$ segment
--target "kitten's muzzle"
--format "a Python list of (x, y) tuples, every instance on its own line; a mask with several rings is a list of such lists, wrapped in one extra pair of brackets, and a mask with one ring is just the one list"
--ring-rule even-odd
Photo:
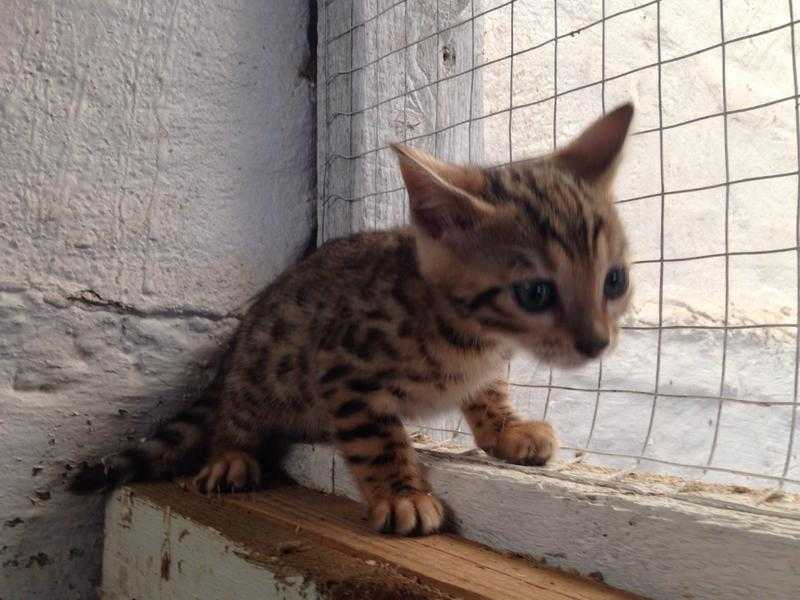
[(589, 358), (596, 358), (608, 347), (610, 341), (608, 337), (592, 336), (578, 338), (574, 345), (576, 350), (581, 354)]

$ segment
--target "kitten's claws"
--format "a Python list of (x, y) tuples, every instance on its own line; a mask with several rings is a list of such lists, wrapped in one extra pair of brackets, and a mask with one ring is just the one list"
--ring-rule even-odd
[(441, 529), (445, 516), (445, 511), (441, 502), (432, 494), (420, 492), (415, 492), (410, 494), (397, 496), (386, 500), (379, 501), (371, 508), (369, 521), (372, 528), (382, 533), (392, 533), (400, 535), (428, 535)]
[(259, 487), (261, 479), (261, 472), (257, 461), (247, 453), (239, 451), (228, 451), (218, 455), (210, 460), (208, 464), (197, 474), (193, 481), (193, 488), (200, 493), (210, 493), (215, 490), (222, 491), (240, 491), (248, 487), (254, 489)]

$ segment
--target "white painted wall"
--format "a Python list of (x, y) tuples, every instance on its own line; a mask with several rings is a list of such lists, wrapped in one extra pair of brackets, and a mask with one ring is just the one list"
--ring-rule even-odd
[(56, 2), (7, 0), (0, 5), (0, 448), (0, 598), (90, 598), (97, 583), (102, 535), (101, 499), (71, 499), (63, 489), (63, 474), (83, 457), (109, 451), (147, 431), (157, 418), (171, 413), (207, 374), (209, 361), (237, 323), (227, 316), (293, 260), (310, 235), (314, 185), (312, 85), (298, 75), (307, 57), (307, 3), (282, 1), (124, 0)]

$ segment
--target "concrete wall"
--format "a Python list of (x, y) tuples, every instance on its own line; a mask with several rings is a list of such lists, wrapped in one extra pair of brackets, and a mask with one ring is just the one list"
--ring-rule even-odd
[(146, 432), (157, 418), (170, 414), (207, 376), (218, 349), (237, 324), (230, 314), (295, 258), (310, 236), (314, 197), (313, 85), (299, 75), (308, 56), (306, 2), (231, 0), (225, 2), (166, 0), (55, 1), (6, 0), (0, 7), (0, 263), (0, 529), (0, 598), (90, 598), (97, 582), (102, 534), (101, 499), (76, 500), (65, 493), (63, 476), (82, 458), (110, 451)]

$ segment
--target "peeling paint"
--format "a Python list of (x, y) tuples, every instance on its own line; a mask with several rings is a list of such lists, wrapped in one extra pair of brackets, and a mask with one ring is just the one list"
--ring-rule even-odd
[(161, 548), (160, 571), (160, 578), (167, 581), (170, 579), (171, 553), (172, 523), (170, 507), (165, 507), (162, 512), (163, 528), (163, 540)]
[(170, 572), (171, 560), (170, 555), (168, 551), (162, 551), (161, 557), (160, 568), (160, 575), (163, 580), (168, 581), (170, 578)]
[(132, 507), (133, 493), (126, 489), (124, 489), (119, 492), (121, 501), (121, 507), (119, 515), (119, 523), (123, 528), (128, 528), (133, 524), (132, 513)]

